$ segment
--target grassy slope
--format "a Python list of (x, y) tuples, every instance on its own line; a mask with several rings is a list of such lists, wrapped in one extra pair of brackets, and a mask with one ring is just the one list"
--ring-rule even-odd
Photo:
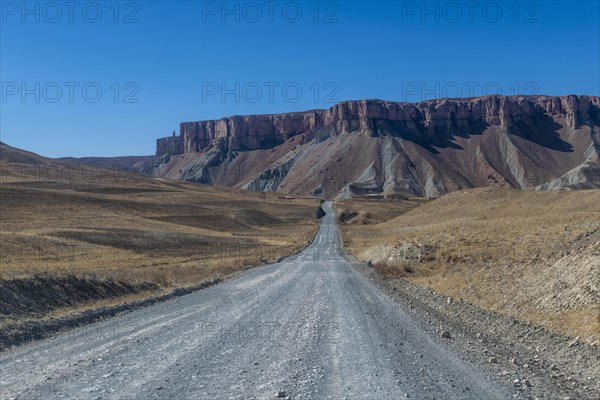
[[(395, 218), (373, 225), (345, 224), (341, 228), (348, 250), (363, 261), (372, 260), (379, 272), (389, 278), (400, 277), (443, 293), (506, 314), (540, 324), (565, 334), (581, 337), (592, 341), (600, 339), (599, 295), (600, 279), (600, 190), (540, 192), (483, 188), (456, 192), (442, 197)], [(376, 212), (376, 206), (369, 206), (370, 212)]]
[[(35, 318), (80, 308), (93, 308), (95, 303), (119, 302), (153, 296), (178, 287), (194, 286), (203, 281), (233, 273), (247, 266), (266, 261), (272, 262), (305, 246), (319, 227), (314, 215), (319, 201), (314, 199), (280, 199), (276, 195), (184, 183), (52, 160), (6, 146), (0, 145), (0, 202), (2, 210), (0, 217), (0, 289), (3, 295), (0, 304), (0, 324), (24, 318)], [(90, 294), (89, 284), (99, 287), (98, 293)], [(48, 301), (55, 306), (42, 307)]]

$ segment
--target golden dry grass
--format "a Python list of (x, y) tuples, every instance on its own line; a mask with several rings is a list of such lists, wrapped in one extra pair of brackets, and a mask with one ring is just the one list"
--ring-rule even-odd
[(345, 225), (340, 228), (348, 250), (360, 259), (373, 261), (380, 273), (389, 278), (400, 277), (453, 297), (499, 312), (540, 324), (562, 333), (595, 341), (600, 340), (600, 322), (598, 318), (600, 275), (600, 190), (564, 191), (541, 192), (504, 189), (482, 188), (451, 193), (383, 223), (368, 225)]
[(185, 183), (55, 161), (2, 145), (0, 163), (0, 201), (2, 211), (0, 217), (0, 282), (17, 279), (29, 279), (35, 276), (78, 277), (95, 280), (110, 280), (135, 284), (149, 283), (157, 288), (155, 292), (171, 288), (195, 285), (205, 280), (224, 276), (265, 261), (273, 262), (304, 247), (319, 229), (315, 214), (319, 201), (315, 199), (282, 199), (277, 195)]

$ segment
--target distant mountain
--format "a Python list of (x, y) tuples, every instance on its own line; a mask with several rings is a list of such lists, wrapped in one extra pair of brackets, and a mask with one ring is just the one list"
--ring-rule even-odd
[[(103, 158), (88, 157), (84, 158), (49, 158), (24, 150), (0, 142), (0, 183), (13, 183), (18, 182), (45, 186), (49, 184), (56, 188), (74, 187), (78, 185), (117, 184), (125, 186), (129, 183), (136, 184), (140, 182), (154, 182), (154, 178), (138, 173), (132, 175), (132, 162), (137, 159), (138, 164), (144, 159), (148, 162), (154, 158), (152, 156), (144, 157), (125, 157)], [(95, 162), (85, 163), (90, 160)]]
[(235, 116), (216, 120), (180, 123), (180, 135), (157, 139), (156, 160), (146, 165), (145, 172), (153, 175), (196, 182), (294, 194), (344, 198), (367, 195), (383, 195), (435, 197), (459, 189), (486, 186), (547, 189), (600, 187), (600, 98), (592, 96), (494, 96), (473, 98), (441, 99), (412, 103), (402, 103), (378, 100), (345, 101), (324, 110), (268, 115)]
[(0, 142), (0, 161), (7, 163), (35, 164), (52, 164), (52, 159), (44, 157), (32, 152), (13, 147), (3, 142)]
[(102, 168), (106, 168), (131, 172), (141, 173), (145, 168), (147, 163), (151, 162), (154, 158), (154, 156), (119, 156), (115, 157), (83, 157), (79, 158), (69, 157), (59, 158), (59, 160), (96, 166)]
[(47, 166), (55, 166), (63, 168), (70, 165), (78, 165), (76, 164), (91, 165), (105, 169), (110, 169), (116, 171), (135, 172), (139, 173), (143, 171), (146, 166), (154, 160), (155, 156), (129, 156), (107, 157), (88, 157), (76, 158), (72, 157), (54, 158), (50, 158), (39, 155), (35, 153), (14, 147), (0, 141), (0, 160), (8, 163), (17, 164)]

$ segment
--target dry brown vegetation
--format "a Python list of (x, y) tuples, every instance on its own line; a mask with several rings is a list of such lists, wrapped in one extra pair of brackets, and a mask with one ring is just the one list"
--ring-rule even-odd
[[(578, 336), (591, 342), (600, 340), (600, 190), (562, 191), (539, 192), (504, 189), (482, 188), (451, 193), (398, 216), (375, 224), (342, 224), (341, 229), (347, 249), (359, 259), (364, 261), (371, 260), (379, 272), (388, 278), (403, 278), (445, 294), (505, 314), (539, 324), (567, 335)], [(353, 207), (364, 212), (377, 213), (377, 203), (357, 204)], [(338, 204), (338, 211), (346, 210), (347, 204)]]
[[(50, 311), (79, 304), (89, 308), (91, 302), (106, 302), (106, 298), (119, 297), (116, 301), (155, 295), (177, 287), (194, 286), (205, 280), (222, 277), (253, 265), (275, 261), (304, 247), (319, 229), (315, 214), (319, 201), (315, 199), (282, 199), (277, 195), (185, 183), (52, 160), (6, 146), (1, 144), (0, 169), (1, 230), (0, 277), (0, 324), (26, 315), (40, 317)], [(57, 307), (41, 307), (48, 302)]]

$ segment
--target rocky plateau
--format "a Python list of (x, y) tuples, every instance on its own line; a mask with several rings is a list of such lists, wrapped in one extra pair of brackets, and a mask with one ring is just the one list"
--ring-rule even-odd
[(460, 189), (487, 186), (546, 189), (600, 188), (600, 96), (494, 96), (474, 98), (441, 99), (412, 103), (405, 103), (377, 100), (344, 101), (326, 109), (282, 114), (235, 116), (214, 120), (180, 123), (180, 134), (157, 139), (156, 159), (146, 165), (144, 172), (152, 175), (201, 183), (230, 186), (254, 190), (331, 198), (372, 197), (435, 197)]

